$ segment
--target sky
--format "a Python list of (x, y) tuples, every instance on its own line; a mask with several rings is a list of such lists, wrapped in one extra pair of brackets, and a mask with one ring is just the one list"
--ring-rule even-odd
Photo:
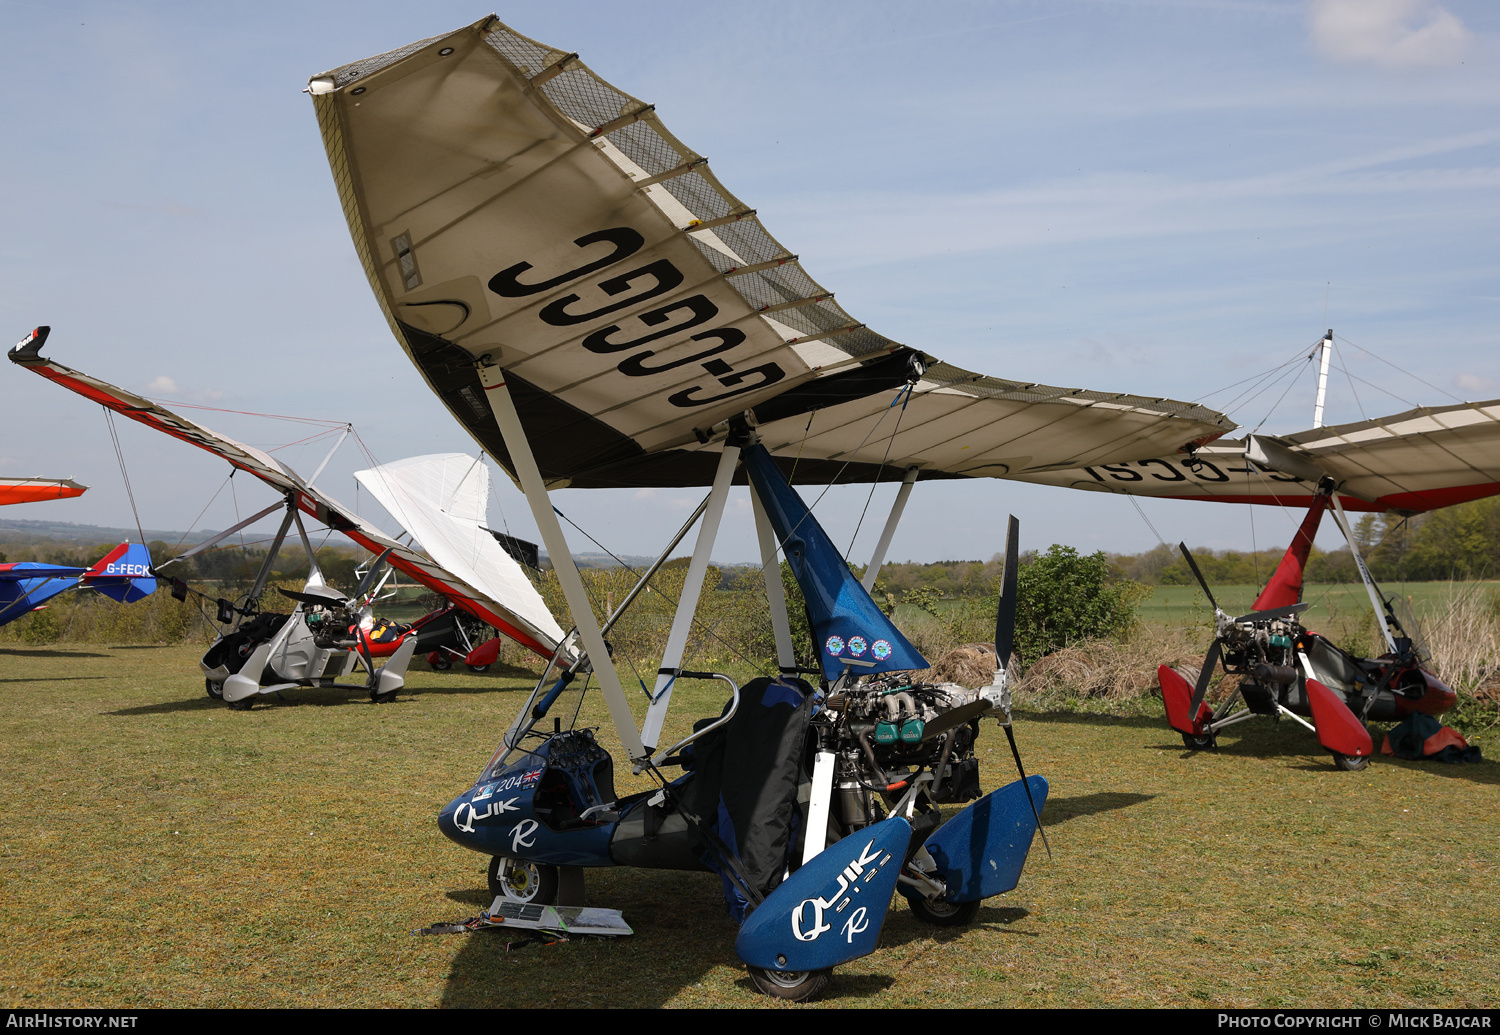
[[(1011, 379), (1206, 402), (1247, 427), (1283, 434), (1311, 426), (1311, 371), (1248, 400), (1225, 386), (1307, 354), (1328, 327), (1339, 337), (1326, 421), (1338, 424), (1426, 405), (1500, 397), (1500, 6), (1477, 0), (1014, 0), (982, 3), (515, 3), (495, 12), (518, 32), (579, 55), (606, 80), (646, 101), (858, 321), (961, 367)], [(247, 416), (263, 412), (352, 423), (358, 433), (330, 461), (317, 486), (390, 531), (397, 526), (354, 487), (353, 470), (408, 455), (475, 449), (392, 340), (353, 252), (308, 98), (300, 92), (311, 75), (479, 20), (489, 9), (434, 0), (422, 3), (228, 5), (0, 0), (1, 119), (9, 149), (0, 171), (0, 332), (6, 345), (50, 323), (49, 358), (166, 402), (215, 407), (183, 413), (262, 449), (302, 440), (321, 427)], [(130, 491), (100, 408), (7, 363), (0, 371), (0, 474), (72, 477), (92, 487), (81, 499), (8, 507), (2, 517), (130, 527), (223, 528), (274, 501), (271, 492), (203, 452), (122, 420), (116, 426)], [(1161, 538), (1222, 549), (1284, 545), (1296, 518), (1278, 509), (1142, 500), (1143, 517), (1126, 499), (992, 480), (919, 484), (888, 556), (894, 560), (985, 559), (1003, 548), (1005, 514), (1019, 516), (1023, 549), (1148, 550)], [(689, 490), (562, 490), (556, 505), (614, 553), (653, 554), (701, 496)], [(816, 514), (859, 563), (869, 558), (895, 486), (832, 489)], [(736, 489), (714, 557), (725, 562), (756, 557), (748, 496)], [(497, 472), (492, 524), (537, 539), (523, 497)], [(275, 453), (306, 476), (333, 442), (326, 436)]]

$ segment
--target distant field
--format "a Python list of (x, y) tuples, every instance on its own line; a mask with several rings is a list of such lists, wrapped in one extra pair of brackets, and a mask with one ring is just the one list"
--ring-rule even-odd
[[(1140, 605), (1140, 616), (1145, 621), (1173, 623), (1206, 619), (1211, 611), (1200, 588), (1195, 586), (1158, 586)], [(1307, 585), (1303, 599), (1312, 604), (1303, 621), (1316, 628), (1318, 622), (1356, 613), (1370, 613), (1370, 603), (1363, 584)], [(1444, 604), (1456, 592), (1474, 587), (1474, 583), (1452, 583), (1444, 581), (1383, 584), (1382, 588), (1395, 596), (1407, 599), (1418, 619)], [(1250, 610), (1259, 588), (1252, 586), (1213, 586), (1214, 597), (1227, 612), (1244, 613)], [(1500, 592), (1500, 582), (1481, 584), (1492, 590)]]

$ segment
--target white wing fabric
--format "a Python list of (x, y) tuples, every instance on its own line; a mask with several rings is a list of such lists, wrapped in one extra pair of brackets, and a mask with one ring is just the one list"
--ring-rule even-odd
[(514, 614), (522, 617), (556, 643), (564, 634), (542, 599), (518, 564), (485, 528), (489, 490), (489, 471), (482, 462), (463, 454), (437, 454), (410, 458), (356, 472), (355, 477), (414, 538), (434, 561)]
[(1500, 494), (1500, 399), (1483, 402), (1419, 408), (1390, 416), (1303, 431), (1281, 437), (1251, 436), (1243, 440), (1219, 440), (1200, 449), (1194, 459), (1172, 456), (1018, 475), (1023, 481), (1159, 498), (1306, 506), (1322, 476), (1329, 476), (1338, 484), (1348, 510), (1417, 513)]
[[(473, 367), (486, 354), (501, 366), (544, 478), (554, 487), (710, 484), (729, 419), (749, 416), (766, 447), (806, 483), (895, 478), (914, 465), (923, 477), (991, 476), (1161, 455), (1215, 439), (1234, 426), (1218, 412), (1170, 400), (1044, 386), (976, 375), (890, 340), (854, 319), (714, 176), (704, 159), (673, 137), (647, 105), (604, 82), (571, 54), (529, 40), (493, 19), (325, 73), (308, 84), (357, 253), (394, 334), (437, 394), (497, 463), (511, 467)], [(918, 375), (913, 392), (893, 411), (896, 394)]]

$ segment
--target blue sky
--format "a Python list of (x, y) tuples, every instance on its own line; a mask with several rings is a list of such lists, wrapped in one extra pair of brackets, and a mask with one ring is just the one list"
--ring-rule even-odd
[[(1215, 390), (1308, 351), (1327, 326), (1343, 339), (1329, 403), (1330, 423), (1500, 393), (1500, 60), (1500, 8), (1479, 1), (1018, 0), (992, 3), (891, 4), (516, 3), (496, 13), (521, 33), (574, 52), (618, 87), (645, 99), (857, 319), (950, 362), (1003, 377), (1227, 404)], [(303, 85), (311, 74), (478, 20), (488, 9), (447, 3), (201, 5), (0, 1), (0, 52), (9, 76), (0, 107), (9, 152), (0, 174), (0, 329), (16, 341), (36, 323), (51, 323), (53, 359), (162, 399), (351, 421), (376, 459), (471, 447), (390, 338), (352, 252)], [(1157, 538), (1126, 501), (994, 481), (918, 487), (892, 558), (986, 557), (1002, 547), (1004, 514), (1019, 515), (1025, 548), (1148, 549)], [(80, 500), (9, 508), (4, 516), (131, 526), (130, 506), (98, 407), (8, 367), (0, 474), (72, 476), (94, 487)], [(144, 526), (185, 528), (225, 481), (226, 465), (142, 428), (119, 431)], [(695, 500), (689, 492), (561, 492), (559, 506), (617, 552), (648, 553)], [(1167, 540), (1234, 548), (1289, 539), (1289, 515), (1216, 504), (1143, 503)], [(1230, 412), (1241, 424), (1288, 432), (1310, 424), (1312, 381), (1305, 377), (1271, 410), (1281, 387)], [(263, 447), (303, 437), (303, 427), (206, 412), (205, 424)], [(834, 490), (818, 510), (837, 542), (850, 537), (868, 490)], [(717, 558), (746, 560), (755, 553), (747, 499), (734, 500)], [(351, 504), (360, 452), (346, 444), (318, 484)], [(535, 535), (520, 494), (502, 484), (497, 502), (513, 532)], [(879, 488), (852, 558), (866, 557), (894, 489)], [(237, 506), (225, 490), (198, 523), (226, 528)], [(270, 503), (269, 493), (235, 479), (240, 514)], [(322, 458), (317, 443), (280, 453), (306, 473)]]

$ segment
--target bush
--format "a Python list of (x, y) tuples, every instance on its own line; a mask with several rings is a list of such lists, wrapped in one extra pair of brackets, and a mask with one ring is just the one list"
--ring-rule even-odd
[(1137, 623), (1136, 607), (1147, 590), (1131, 581), (1111, 581), (1110, 564), (1103, 551), (1082, 557), (1075, 548), (1053, 544), (1046, 553), (1018, 570), (1016, 649), (1025, 664), (1082, 640), (1123, 636)]

